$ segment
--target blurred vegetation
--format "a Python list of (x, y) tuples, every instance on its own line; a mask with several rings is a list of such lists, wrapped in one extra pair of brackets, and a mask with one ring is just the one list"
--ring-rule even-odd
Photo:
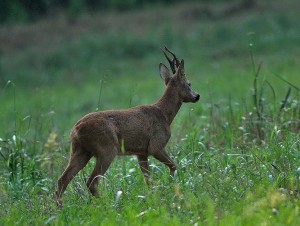
[[(29, 0), (31, 1), (23, 0), (0, 0), (0, 22), (22, 22), (31, 21), (48, 14), (56, 10), (64, 10), (70, 14), (70, 16), (77, 16), (81, 13), (85, 11), (94, 11), (100, 9), (125, 10), (157, 4), (161, 4), (179, 2), (179, 0), (155, 0), (151, 1), (145, 0), (50, 0)], [(214, 0), (214, 2), (220, 2), (225, 0)], [(201, 2), (208, 2), (208, 0), (201, 0)], [(252, 0), (246, 0), (246, 2), (252, 2)]]

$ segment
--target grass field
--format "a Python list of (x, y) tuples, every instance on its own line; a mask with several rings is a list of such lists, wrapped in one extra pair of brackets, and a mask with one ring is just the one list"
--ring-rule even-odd
[[(226, 6), (220, 3), (205, 5), (194, 3), (176, 4), (170, 7), (164, 6), (121, 13), (111, 12), (81, 16), (78, 20), (73, 21), (63, 15), (30, 24), (5, 26), (0, 29), (0, 169), (0, 225), (162, 225), (300, 225), (299, 200), (300, 174), (300, 103), (299, 83), (300, 47), (299, 5), (297, 0), (277, 1), (259, 2), (254, 8), (225, 15)], [(93, 167), (93, 161), (73, 179), (63, 197), (63, 209), (57, 209), (53, 197), (57, 180), (67, 163), (69, 152), (69, 132), (75, 122), (86, 113), (97, 110), (127, 108), (132, 106), (151, 103), (158, 99), (164, 90), (164, 85), (159, 76), (158, 64), (166, 61), (158, 48), (165, 44), (185, 60), (186, 71), (194, 89), (202, 95), (199, 103), (183, 105), (172, 125), (172, 136), (167, 149), (177, 165), (178, 171), (174, 178), (169, 178), (167, 167), (150, 157), (153, 186), (145, 185), (135, 157), (116, 158), (99, 187), (100, 198), (94, 198), (89, 195), (85, 182)], [(204, 14), (206, 6), (215, 14), (214, 18)]]

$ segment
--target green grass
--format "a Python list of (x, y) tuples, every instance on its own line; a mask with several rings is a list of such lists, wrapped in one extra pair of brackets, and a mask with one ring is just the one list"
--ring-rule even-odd
[[(260, 3), (257, 8), (220, 19), (201, 18), (195, 14), (188, 14), (193, 8), (195, 12), (202, 7), (195, 3), (175, 5), (166, 10), (159, 8), (116, 14), (112, 12), (101, 15), (86, 15), (71, 25), (62, 18), (43, 21), (39, 23), (0, 29), (0, 34), (5, 40), (7, 29), (19, 38), (15, 40), (7, 39), (6, 45), (0, 44), (0, 104), (0, 153), (0, 225), (117, 225), (299, 225), (300, 148), (299, 129), (299, 56), (300, 29), (298, 25), (299, 3), (291, 0), (287, 4), (276, 0), (272, 4)], [(164, 86), (158, 74), (158, 64), (165, 61), (159, 49), (164, 43), (185, 59), (186, 70), (193, 88), (202, 95), (198, 104), (187, 104), (182, 107), (172, 126), (172, 137), (167, 148), (179, 168), (175, 178), (169, 178), (167, 167), (150, 157), (153, 184), (149, 187), (145, 185), (135, 157), (116, 158), (99, 187), (101, 196), (97, 199), (90, 196), (84, 184), (93, 167), (93, 161), (73, 179), (63, 197), (63, 208), (58, 211), (53, 199), (57, 179), (66, 165), (69, 153), (69, 132), (74, 123), (86, 113), (100, 109), (116, 109), (154, 102), (162, 94)], [(257, 109), (253, 103), (254, 79), (261, 61), (262, 65), (257, 77)], [(288, 80), (294, 87), (286, 99), (290, 85), (276, 75)], [(217, 4), (218, 10), (225, 6)], [(35, 36), (40, 38), (32, 42)], [(284, 99), (284, 108), (280, 110)]]

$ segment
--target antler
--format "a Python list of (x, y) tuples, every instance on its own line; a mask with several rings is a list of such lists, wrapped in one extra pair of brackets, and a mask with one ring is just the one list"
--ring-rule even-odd
[[(176, 72), (176, 71), (178, 68), (180, 64), (180, 62), (174, 53), (171, 51), (165, 46), (164, 45), (164, 49), (160, 48), (162, 51), (164, 55), (168, 61), (170, 65), (171, 69), (174, 75)], [(166, 51), (172, 55), (173, 56), (173, 60), (170, 59), (167, 54)], [(183, 64), (182, 66), (184, 66)]]

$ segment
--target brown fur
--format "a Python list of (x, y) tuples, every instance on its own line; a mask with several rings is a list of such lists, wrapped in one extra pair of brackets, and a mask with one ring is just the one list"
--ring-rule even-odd
[[(177, 166), (165, 151), (165, 147), (171, 135), (170, 126), (172, 122), (183, 102), (197, 102), (200, 96), (190, 88), (190, 84), (187, 80), (184, 73), (184, 66), (183, 61), (176, 69), (176, 73), (172, 75), (164, 64), (160, 64), (160, 74), (166, 85), (165, 91), (162, 97), (155, 103), (151, 105), (139, 106), (124, 110), (111, 110), (87, 114), (76, 123), (71, 132), (71, 150), (69, 162), (67, 167), (59, 179), (56, 195), (56, 203), (61, 207), (61, 197), (67, 186), (72, 179), (88, 162), (92, 157), (96, 157), (96, 165), (90, 177), (86, 183), (92, 195), (98, 196), (97, 185), (100, 177), (104, 175), (116, 155), (136, 155), (146, 183), (149, 183), (149, 171), (148, 156), (152, 156), (169, 167), (171, 176), (173, 176)], [(121, 150), (123, 144), (125, 150)]]

